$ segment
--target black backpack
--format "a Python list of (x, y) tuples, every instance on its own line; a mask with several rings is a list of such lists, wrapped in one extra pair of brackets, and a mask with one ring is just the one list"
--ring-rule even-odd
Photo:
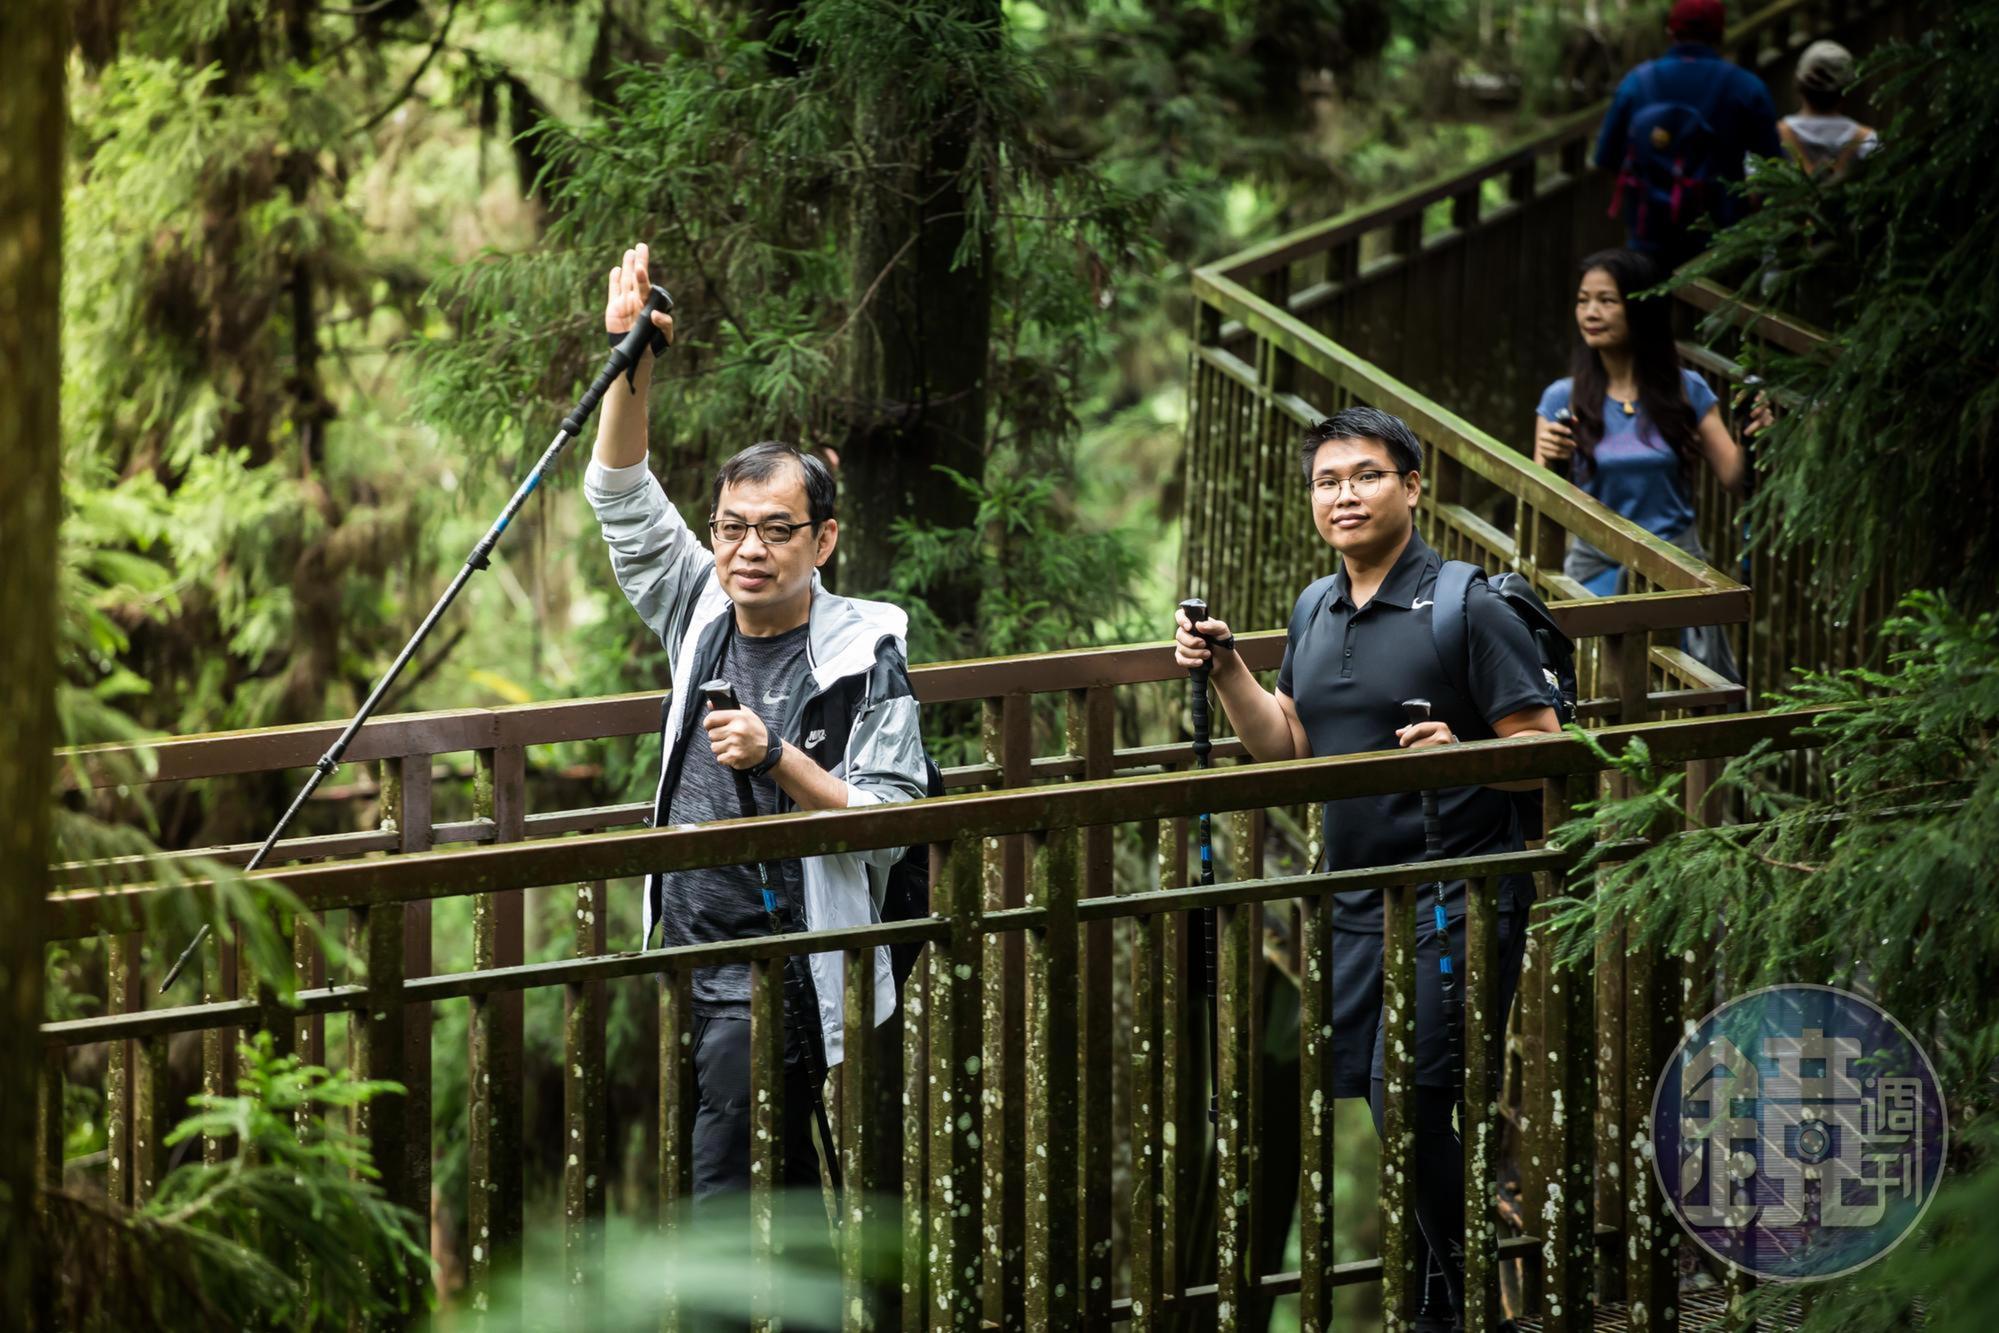
[[(1529, 630), (1547, 687), (1549, 703), (1563, 727), (1575, 721), (1578, 689), (1573, 641), (1561, 630), (1526, 578), (1510, 571), (1491, 576), (1477, 566), (1463, 561), (1445, 561), (1434, 584), (1433, 635), (1442, 670), (1465, 699), (1471, 699), (1467, 598), (1474, 582), (1483, 581)], [(1514, 795), (1524, 836), (1531, 839), (1542, 835), (1542, 800), (1540, 792), (1518, 792)]]
[[(889, 870), (881, 905), (881, 917), (884, 923), (926, 918), (930, 916), (930, 843), (910, 846)], [(892, 972), (899, 995), (924, 946), (920, 941), (890, 945)], [(941, 797), (945, 790), (941, 773), (935, 763), (925, 756), (926, 797)]]

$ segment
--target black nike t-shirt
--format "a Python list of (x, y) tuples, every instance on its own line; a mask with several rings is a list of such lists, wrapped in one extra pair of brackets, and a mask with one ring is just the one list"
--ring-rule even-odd
[[(663, 947), (711, 943), (764, 936), (770, 929), (755, 865), (706, 867), (663, 875)], [(720, 671), (744, 706), (756, 712), (774, 736), (792, 707), (791, 690), (806, 688), (807, 624), (769, 638), (733, 634)], [(707, 708), (698, 704), (685, 723), (691, 733), (668, 806), (667, 824), (698, 824), (741, 816), (734, 774), (717, 761), (702, 729)], [(695, 968), (691, 981), (695, 1012), (708, 1016), (748, 1016), (750, 994), (748, 964)], [(751, 779), (759, 813), (773, 812), (778, 789), (768, 775)]]
[[(1419, 697), (1432, 701), (1432, 718), (1446, 722), (1461, 740), (1489, 739), (1499, 719), (1549, 702), (1548, 689), (1531, 636), (1516, 615), (1481, 581), (1474, 581), (1467, 600), (1470, 699), (1447, 679), (1435, 646), (1431, 599), (1442, 558), (1413, 531), (1407, 546), (1367, 606), (1354, 608), (1345, 571), (1306, 590), (1296, 609), (1276, 687), (1293, 699), (1314, 757), (1398, 749), (1396, 730), (1408, 723), (1402, 700)], [(1418, 861), (1425, 849), (1420, 793), (1408, 792), (1327, 802), (1323, 832), (1325, 869), (1342, 870)], [(1523, 844), (1510, 794), (1484, 787), (1443, 789), (1438, 801), (1444, 855), (1459, 858), (1521, 849)], [(1370, 889), (1335, 894), (1334, 925), (1342, 930), (1381, 930), (1381, 892)], [(1502, 882), (1500, 909), (1523, 907), (1532, 900), (1532, 879), (1522, 876)], [(1463, 880), (1445, 885), (1444, 904), (1450, 917), (1463, 912)], [(1428, 921), (1430, 894), (1422, 894), (1419, 920)]]

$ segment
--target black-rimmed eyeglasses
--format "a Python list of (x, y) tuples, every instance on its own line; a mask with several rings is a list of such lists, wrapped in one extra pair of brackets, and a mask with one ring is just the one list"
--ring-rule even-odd
[(741, 542), (754, 527), (761, 541), (768, 546), (776, 546), (788, 543), (799, 529), (817, 527), (816, 523), (793, 523), (772, 519), (753, 524), (731, 519), (711, 520), (709, 527), (715, 541), (724, 545), (733, 545)]

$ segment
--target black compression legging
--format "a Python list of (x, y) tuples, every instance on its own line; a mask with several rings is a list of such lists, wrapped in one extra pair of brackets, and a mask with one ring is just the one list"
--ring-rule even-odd
[[(1462, 1299), (1465, 1197), (1463, 1145), (1453, 1114), (1460, 1097), (1454, 1089), (1418, 1086), (1413, 1101), (1414, 1197), (1417, 1228), (1410, 1238), (1416, 1269), (1421, 1275), (1416, 1316), (1448, 1320), (1464, 1307)], [(1384, 1082), (1379, 1078), (1371, 1081), (1370, 1107), (1378, 1138), (1384, 1127)]]

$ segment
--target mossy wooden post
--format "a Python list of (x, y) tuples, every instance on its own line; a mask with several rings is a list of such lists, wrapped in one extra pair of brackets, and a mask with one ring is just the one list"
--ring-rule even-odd
[[(899, 1322), (904, 1333), (920, 1333), (930, 1326), (932, 1268), (927, 1251), (930, 1243), (929, 1188), (929, 1118), (931, 1069), (929, 1059), (929, 996), (937, 985), (939, 946), (933, 943), (924, 949), (904, 986), (902, 1063), (902, 1205), (900, 1259)], [(935, 844), (930, 856), (932, 886), (940, 883), (948, 861)]]
[[(1168, 913), (1149, 913), (1133, 918), (1131, 951), (1133, 1014), (1130, 1044), (1132, 1174), (1130, 1211), (1131, 1327), (1141, 1333), (1163, 1326), (1165, 1293), (1174, 1249), (1168, 1223), (1174, 1178), (1171, 1103), (1167, 1076), (1173, 1058), (1171, 1011), (1167, 998), (1168, 969), (1166, 962), (1174, 916)], [(1161, 889), (1179, 888), (1185, 877), (1185, 846), (1179, 821), (1161, 821), (1156, 832), (1157, 877)]]
[[(519, 1275), (523, 1217), (523, 997), (518, 991), (472, 996), (469, 1037), (467, 1208), (469, 1305), (476, 1317), (492, 1308), (496, 1288)], [(478, 752), (475, 784), (474, 817), (491, 821), (496, 846), (522, 840), (525, 826), (525, 754), (520, 746), (508, 746)], [(476, 895), (473, 902), (473, 967), (483, 970), (517, 966), (523, 961), (525, 892), (517, 889)]]
[[(1081, 1226), (1079, 1279), (1085, 1325), (1100, 1326), (1110, 1321), (1113, 1292), (1113, 1058), (1115, 1044), (1113, 1026), (1113, 923), (1105, 919), (1083, 927), (1080, 943), (1080, 1024), (1082, 1050), (1092, 1054), (1078, 1069), (1081, 1155), (1078, 1184)], [(1115, 692), (1101, 686), (1069, 693), (1066, 717), (1067, 750), (1083, 759), (1083, 781), (1101, 780), (1113, 776), (1116, 720)], [(1114, 892), (1113, 827), (1100, 825), (1081, 829), (1078, 898), (1106, 898)]]
[(784, 984), (785, 958), (754, 958), (750, 963), (750, 1089), (751, 1330), (766, 1333), (779, 1326), (777, 1272), (781, 1241), (777, 1228), (785, 1154), (784, 1134), (786, 1109)]
[(1080, 1320), (1078, 1208), (1078, 1048), (1076, 1022), (1078, 994), (1077, 858), (1078, 830), (1070, 828), (1050, 831), (1033, 882), (1030, 904), (1046, 909), (1045, 927), (1026, 931), (1026, 1137), (1030, 1146), (1024, 1161), (1025, 1231), (1025, 1316), (1028, 1328), (1074, 1327)]
[(1335, 1066), (1331, 1022), (1332, 952), (1332, 895), (1320, 894), (1303, 900), (1300, 1017), (1301, 1068), (1300, 1073), (1301, 1164), (1299, 1191), (1300, 1277), (1299, 1321), (1302, 1333), (1328, 1333), (1333, 1328), (1335, 1245), (1334, 1218), (1335, 1171), (1334, 1152), (1335, 1105), (1332, 1093)]
[[(355, 1073), (364, 1080), (385, 1080), (402, 1084), (405, 1076), (406, 1032), (402, 991), (404, 980), (404, 904), (379, 903), (349, 909), (350, 945), (365, 969), (363, 1008), (352, 1016), (350, 1031)], [(411, 1131), (407, 1097), (401, 1092), (378, 1094), (354, 1110), (354, 1129), (367, 1143), (379, 1176), (378, 1184), (389, 1201), (409, 1207), (408, 1137)], [(391, 1273), (377, 1276), (378, 1284), (393, 1281)]]
[[(131, 1206), (134, 1201), (133, 1103), (135, 1087), (136, 1043), (128, 1039), (114, 1039), (109, 1045), (105, 1082), (105, 1113), (107, 1125), (106, 1188), (110, 1203)], [(108, 978), (107, 1012), (130, 1013), (144, 1009), (144, 982), (140, 963), (143, 949), (142, 936), (137, 932), (123, 932), (109, 936), (106, 943)]]
[(1384, 940), (1382, 993), (1384, 1109), (1380, 1165), (1380, 1194), (1383, 1289), (1383, 1326), (1386, 1333), (1403, 1333), (1411, 1327), (1420, 1275), (1416, 1272), (1413, 1254), (1417, 1223), (1414, 1211), (1414, 1138), (1411, 1114), (1415, 1071), (1416, 1005), (1415, 886), (1403, 884), (1383, 889)]
[(946, 920), (949, 934), (941, 944), (932, 946), (936, 959), (929, 999), (929, 1053), (928, 1244), (918, 1252), (930, 1255), (930, 1326), (937, 1330), (977, 1329), (982, 1312), (981, 1277), (983, 1271), (980, 1126), (981, 1050), (981, 892), (977, 843), (963, 837), (952, 843), (941, 878), (933, 886), (933, 912)]
[[(982, 941), (982, 1100), (977, 1112), (981, 1139), (996, 1149), (984, 1157), (982, 1190), (989, 1207), (984, 1231), (985, 1267), (991, 1278), (984, 1289), (985, 1317), (1007, 1330), (1021, 1330), (1024, 1316), (1023, 1265), (1025, 1199), (1021, 1166), (1027, 1153), (1024, 1074), (1021, 1062), (1024, 1036), (1024, 953), (1019, 931), (986, 935)], [(982, 702), (983, 761), (997, 769), (999, 788), (1024, 787), (1030, 782), (1033, 741), (1031, 696), (1014, 693)], [(1023, 905), (1033, 849), (1025, 835), (984, 838), (980, 846), (981, 890), (988, 911)]]
[[(1592, 1011), (1596, 986), (1579, 963), (1558, 963), (1559, 941), (1548, 939), (1542, 951), (1545, 971), (1544, 1062), (1540, 1075), (1547, 1082), (1547, 1119), (1540, 1141), (1545, 1167), (1545, 1195), (1540, 1215), (1532, 1221), (1543, 1236), (1543, 1316), (1546, 1329), (1586, 1331), (1594, 1327), (1593, 1291), (1597, 1256), (1593, 1178), (1600, 1173), (1594, 1156), (1596, 1129)], [(1594, 776), (1578, 776), (1544, 783), (1544, 820), (1550, 830), (1569, 820), (1594, 788)], [(1585, 893), (1585, 888), (1570, 884), (1569, 893)]]
[[(419, 1003), (406, 1006), (404, 1021), (404, 1074), (409, 1128), (405, 1167), (408, 1196), (428, 1246), (432, 1173), (432, 1004)], [(432, 757), (425, 752), (383, 762), (382, 808), (394, 815), (399, 854), (425, 853), (434, 847)], [(433, 963), (432, 902), (425, 898), (404, 904), (402, 960), (406, 979), (431, 975)], [(282, 1051), (292, 1042), (295, 1027), (288, 1014), (280, 1018), (268, 985), (257, 987), (272, 1021), (266, 1024)]]
[(842, 1282), (842, 1329), (847, 1333), (861, 1333), (881, 1327), (881, 1295), (877, 1277), (884, 1259), (877, 1199), (881, 1187), (875, 1085), (884, 1075), (876, 1059), (879, 1049), (875, 1020), (876, 950), (872, 946), (847, 950), (843, 955), (843, 1059), (838, 1071), (841, 1189), (839, 1213), (839, 1239)]
[[(567, 984), (564, 989), (564, 1136), (563, 1151), (564, 1271), (571, 1319), (594, 1323), (602, 1278), (605, 1183), (608, 1172), (608, 1132), (605, 1097), (606, 985), (600, 981)], [(572, 956), (583, 958), (602, 955), (606, 946), (605, 885), (600, 881), (574, 886)]]
[[(1254, 1192), (1252, 1176), (1254, 1125), (1251, 1101), (1252, 1066), (1258, 1054), (1251, 1045), (1252, 1009), (1251, 925), (1260, 916), (1260, 904), (1228, 904), (1217, 909), (1216, 933), (1215, 1068), (1217, 1182), (1215, 1206), (1217, 1325), (1226, 1329), (1246, 1320), (1256, 1298), (1251, 1249)], [(1244, 844), (1237, 842), (1234, 849), (1241, 858)]]
[[(694, 1016), (690, 969), (669, 968), (660, 978), (658, 1037), (659, 1082), (658, 1185), (660, 1232), (667, 1243), (670, 1262), (678, 1257), (676, 1241), (684, 1241), (688, 1233), (692, 1200), (692, 1137), (696, 1100), (693, 1060)], [(676, 1286), (670, 1275), (661, 1292), (661, 1333), (675, 1333), (683, 1327)]]
[(1467, 884), (1464, 965), (1464, 1087), (1460, 1120), (1465, 1162), (1465, 1245), (1463, 1279), (1465, 1333), (1497, 1333), (1500, 1317), (1497, 1219), (1494, 1204), (1498, 1182), (1499, 1088), (1505, 1013), (1499, 1010), (1499, 969), (1497, 881), (1483, 880)]

